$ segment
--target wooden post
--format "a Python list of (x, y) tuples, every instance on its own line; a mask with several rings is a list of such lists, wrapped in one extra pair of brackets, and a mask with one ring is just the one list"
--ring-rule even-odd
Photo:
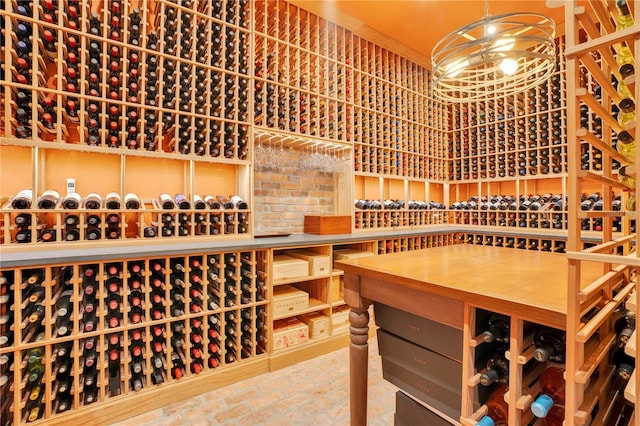
[(344, 299), (351, 309), (349, 316), (350, 326), (350, 422), (352, 426), (367, 425), (367, 397), (368, 375), (368, 345), (369, 317), (368, 308), (372, 301), (360, 297), (360, 275), (345, 274), (344, 281)]

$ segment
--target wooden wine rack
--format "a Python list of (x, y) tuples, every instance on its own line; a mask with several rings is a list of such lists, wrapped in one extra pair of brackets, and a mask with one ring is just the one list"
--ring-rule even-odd
[(557, 60), (556, 70), (549, 81), (522, 93), (484, 102), (459, 104), (454, 107), (452, 125), (452, 142), (449, 148), (451, 163), (449, 179), (455, 182), (493, 180), (511, 180), (542, 175), (549, 178), (566, 176), (566, 150), (564, 123), (566, 122), (565, 89), (564, 39), (556, 38)]
[(420, 236), (403, 238), (379, 240), (377, 246), (377, 253), (382, 254), (407, 251), (423, 249), (433, 247), (439, 247), (458, 243), (460, 241), (459, 234), (455, 233), (456, 234), (445, 234), (429, 236)]
[[(618, 346), (611, 326), (616, 317), (613, 313), (624, 305), (636, 284), (638, 273), (636, 218), (638, 214), (637, 204), (633, 209), (613, 212), (610, 199), (605, 196), (603, 210), (598, 212), (583, 212), (575, 201), (568, 205), (569, 221), (567, 247), (569, 266), (567, 331), (567, 360), (565, 422), (569, 424), (607, 424), (607, 416), (613, 403), (611, 394), (603, 391), (613, 375), (609, 364), (611, 354)], [(638, 72), (625, 78), (621, 76), (616, 58), (624, 42), (635, 58), (640, 58), (640, 46), (638, 16), (640, 4), (637, 0), (629, 0), (627, 4), (636, 23), (629, 28), (616, 30), (616, 22), (620, 14), (614, 3), (600, 2), (579, 3), (572, 1), (565, 5), (567, 76), (567, 86), (568, 194), (570, 200), (577, 200), (586, 187), (597, 185), (602, 194), (623, 193), (623, 204), (640, 189), (636, 180), (635, 187), (626, 187), (619, 182), (616, 170), (620, 165), (630, 165), (635, 170), (640, 159), (637, 149), (633, 159), (626, 159), (616, 150), (617, 136), (623, 129), (615, 118), (618, 102), (622, 99), (615, 86), (624, 81), (635, 99), (639, 99)], [(603, 227), (599, 232), (601, 243), (584, 249), (581, 243), (584, 232), (582, 222), (591, 219), (599, 219)], [(581, 288), (580, 279), (586, 267), (594, 264), (602, 266), (602, 277)], [(586, 324), (580, 324), (580, 315), (587, 306), (600, 306), (600, 312)], [(621, 217), (621, 236), (614, 237), (611, 217)], [(640, 123), (636, 112), (635, 122), (627, 129), (636, 136)], [(631, 424), (640, 425), (640, 417), (636, 412)], [(588, 342), (595, 339), (600, 343), (594, 348), (589, 348)], [(636, 382), (631, 390), (637, 396), (640, 383)], [(637, 306), (638, 300), (635, 294), (628, 302)], [(599, 409), (594, 418), (590, 414), (596, 405)]]
[[(208, 192), (214, 187), (223, 194), (239, 194), (251, 204), (250, 149), (252, 138), (250, 122), (250, 11), (248, 2), (186, 2), (179, 4), (166, 1), (134, 0), (109, 6), (103, 2), (54, 2), (54, 12), (47, 10), (45, 2), (25, 3), (9, 0), (1, 11), (6, 35), (3, 58), (7, 72), (3, 86), (1, 111), (3, 151), (24, 168), (3, 164), (3, 195), (12, 196), (20, 190), (18, 184), (33, 189), (34, 199), (47, 188), (62, 191), (66, 177), (77, 178), (80, 193), (134, 192), (143, 199), (151, 199), (161, 192), (193, 194)], [(99, 235), (97, 241), (144, 238), (144, 227), (155, 226), (162, 237), (162, 217), (167, 218), (165, 237), (215, 236), (226, 238), (253, 233), (251, 212), (164, 211), (149, 201), (138, 212), (97, 210)], [(65, 242), (65, 217), (77, 213), (79, 240), (89, 240), (87, 220), (94, 212), (33, 209), (26, 212), (38, 226), (25, 241), (35, 243), (40, 241), (39, 229), (53, 229), (57, 233), (52, 242)], [(16, 244), (15, 216), (24, 212), (10, 209), (5, 199), (2, 205), (2, 244)], [(120, 217), (109, 238), (106, 232), (106, 218)], [(149, 185), (148, 174), (167, 174)], [(24, 40), (33, 45), (23, 52)], [(44, 37), (45, 33), (54, 37), (52, 44)], [(95, 183), (95, 173), (105, 179)], [(32, 10), (18, 8), (33, 4)]]
[[(86, 406), (129, 396), (141, 390), (158, 390), (158, 386), (207, 374), (267, 356), (269, 293), (267, 282), (267, 250), (250, 251), (203, 253), (186, 256), (166, 256), (27, 267), (2, 270), (2, 294), (8, 296), (10, 302), (2, 305), (9, 317), (2, 325), (2, 336), (9, 336), (9, 344), (0, 348), (0, 356), (6, 355), (12, 358), (9, 382), (3, 385), (3, 422), (18, 424), (70, 414)], [(35, 365), (27, 359), (42, 353), (43, 372), (35, 378), (42, 384), (27, 380)], [(44, 404), (31, 420), (27, 418), (33, 406), (29, 396), (37, 388)], [(61, 363), (56, 361), (62, 348), (70, 355), (66, 373), (60, 374)], [(66, 316), (60, 310), (65, 294), (69, 301)], [(67, 383), (66, 393), (58, 389), (61, 382)], [(63, 320), (68, 322), (66, 332), (61, 334)], [(59, 409), (63, 400), (69, 402), (65, 410)], [(34, 309), (42, 308), (39, 317)]]
[[(16, 235), (22, 230), (28, 230), (28, 239), (19, 241), (19, 245), (42, 242), (41, 235), (44, 230), (54, 231), (53, 238), (46, 241), (47, 245), (56, 243), (101, 242), (112, 240), (155, 239), (166, 241), (177, 238), (202, 237), (229, 238), (247, 236), (249, 232), (249, 211), (240, 209), (194, 209), (164, 209), (154, 200), (144, 200), (140, 209), (64, 209), (59, 205), (54, 209), (36, 209), (18, 210), (6, 205), (3, 208), (3, 223), (8, 224), (2, 227), (2, 243), (17, 244)], [(20, 226), (15, 223), (17, 218), (26, 219), (27, 225)]]
[(444, 180), (445, 174), (444, 152), (447, 141), (445, 106), (431, 99), (429, 71), (340, 27), (305, 10), (282, 1), (271, 2), (257, 1), (255, 8), (255, 74), (257, 95), (255, 106), (255, 126), (265, 127), (354, 143), (355, 165), (356, 174), (400, 176), (417, 179)]
[[(5, 20), (7, 34), (15, 34), (21, 24), (25, 24), (34, 45), (26, 54), (31, 65), (27, 70), (19, 70), (18, 38), (9, 37), (5, 57), (8, 72), (4, 95), (3, 115), (4, 127), (21, 140), (13, 142), (24, 145), (30, 142), (44, 141), (59, 144), (92, 145), (105, 149), (122, 149), (155, 153), (168, 153), (190, 156), (247, 160), (250, 135), (247, 112), (249, 31), (248, 2), (190, 2), (190, 7), (155, 0), (122, 2), (117, 12), (103, 6), (103, 2), (64, 2), (54, 9), (53, 24), (46, 23), (44, 7), (36, 2), (30, 16), (19, 15), (16, 1), (9, 1)], [(31, 116), (25, 126), (30, 136), (15, 133), (19, 124), (13, 116), (18, 106), (17, 93), (27, 94), (27, 103), (31, 108)], [(96, 108), (96, 140), (90, 140), (91, 116), (90, 108)], [(70, 6), (77, 9), (77, 29), (71, 29), (68, 24)], [(55, 40), (52, 46), (46, 46), (41, 37), (44, 30), (50, 30)], [(96, 13), (99, 25), (95, 34), (88, 31), (92, 24), (92, 13)], [(47, 96), (54, 104), (52, 111), (44, 111), (42, 100)], [(219, 31), (221, 40), (218, 45), (204, 36)], [(116, 20), (120, 23), (114, 34), (107, 31)], [(215, 59), (221, 54), (229, 60), (223, 64)], [(139, 35), (133, 32), (134, 19), (138, 21)], [(96, 72), (96, 87), (92, 86), (91, 72)], [(66, 108), (70, 100), (76, 104), (77, 110)], [(20, 82), (19, 75), (27, 75), (27, 83)], [(136, 128), (135, 136), (129, 135), (131, 126)], [(107, 121), (113, 117), (115, 124), (110, 128)], [(73, 78), (69, 72), (75, 62), (75, 67)], [(224, 103), (224, 110), (212, 107)], [(48, 112), (52, 120), (43, 120)], [(157, 71), (155, 79), (150, 76)]]

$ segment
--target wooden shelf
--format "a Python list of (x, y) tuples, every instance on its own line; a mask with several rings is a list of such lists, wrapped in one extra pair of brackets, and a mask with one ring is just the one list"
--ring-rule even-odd
[(327, 309), (331, 306), (330, 305), (319, 300), (310, 297), (309, 302), (309, 307), (306, 309), (298, 311), (276, 316), (273, 317), (273, 320), (277, 320), (296, 316), (318, 311), (320, 310)]
[(303, 282), (308, 281), (323, 279), (331, 277), (328, 273), (324, 275), (310, 276), (303, 276), (284, 279), (278, 280), (274, 280), (273, 285), (276, 286)]

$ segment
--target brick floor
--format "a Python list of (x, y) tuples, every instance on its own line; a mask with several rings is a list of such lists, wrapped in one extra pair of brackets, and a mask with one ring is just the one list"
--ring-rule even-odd
[[(116, 423), (111, 426), (227, 425), (302, 426), (318, 426), (349, 425), (348, 349), (344, 348), (274, 372), (262, 374), (204, 394)], [(392, 425), (395, 408), (395, 386), (382, 379), (381, 361), (377, 351), (377, 339), (369, 340), (369, 389), (368, 414), (369, 424), (376, 426)], [(213, 406), (207, 394), (215, 394), (219, 403)]]

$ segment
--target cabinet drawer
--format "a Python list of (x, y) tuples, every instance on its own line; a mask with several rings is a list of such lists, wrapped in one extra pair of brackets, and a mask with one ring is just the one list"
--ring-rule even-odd
[(426, 425), (433, 426), (451, 426), (453, 423), (443, 418), (428, 408), (401, 391), (396, 391), (396, 410), (394, 418), (395, 422), (394, 421), (395, 426), (422, 426)]
[(406, 341), (383, 330), (379, 329), (377, 334), (378, 338), (379, 351), (382, 358), (383, 377), (403, 390), (429, 405), (436, 407), (447, 416), (456, 419), (460, 417), (461, 404), (462, 364), (456, 361), (424, 348)]
[(375, 303), (374, 305), (375, 319), (378, 326), (383, 329), (398, 336), (438, 353), (462, 362), (463, 342), (463, 331), (459, 329), (425, 318), (417, 316), (383, 304)]

